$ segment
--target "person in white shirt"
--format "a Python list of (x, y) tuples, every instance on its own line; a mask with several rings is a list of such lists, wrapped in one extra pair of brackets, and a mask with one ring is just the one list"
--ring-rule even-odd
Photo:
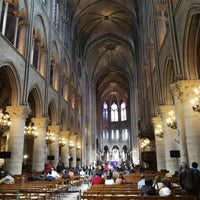
[(113, 180), (112, 176), (108, 175), (105, 180), (105, 185), (111, 185), (115, 184), (114, 179)]
[(145, 185), (145, 175), (143, 174), (141, 174), (141, 179), (142, 180), (138, 181), (137, 186), (138, 186), (138, 190), (140, 190), (143, 185)]
[(9, 172), (5, 172), (5, 176), (0, 180), (0, 184), (4, 183), (7, 184), (14, 184), (15, 183), (14, 179), (10, 174)]
[(159, 191), (159, 196), (170, 196), (172, 193), (171, 187), (171, 183), (169, 179), (164, 179), (163, 182), (163, 186)]

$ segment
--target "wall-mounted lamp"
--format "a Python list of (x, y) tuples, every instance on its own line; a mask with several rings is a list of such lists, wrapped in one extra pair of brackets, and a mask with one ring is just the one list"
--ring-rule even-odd
[(24, 129), (24, 135), (28, 138), (37, 138), (38, 136), (37, 128), (35, 127), (33, 122), (31, 122), (30, 121), (29, 126), (25, 126)]
[(164, 134), (163, 133), (162, 126), (159, 124), (158, 123), (155, 129), (155, 135), (158, 137), (163, 138)]
[(65, 138), (64, 137), (60, 137), (59, 140), (59, 145), (62, 147), (66, 145), (66, 143), (67, 143)]
[(55, 143), (55, 138), (54, 134), (50, 132), (50, 131), (49, 129), (46, 133), (46, 137), (45, 140), (46, 138), (46, 143), (49, 144), (53, 143), (54, 141)]
[(77, 143), (77, 150), (80, 150), (81, 148), (81, 147), (80, 143)]
[(0, 109), (0, 129), (4, 129), (10, 127), (11, 123), (10, 118), (8, 113), (3, 111), (4, 110)]
[(177, 124), (176, 119), (174, 115), (174, 111), (172, 110), (168, 113), (169, 117), (167, 119), (167, 126), (173, 129), (177, 129)]
[(193, 111), (198, 112), (200, 112), (200, 100), (199, 102), (200, 98), (199, 99), (200, 95), (200, 87), (194, 89), (195, 97), (192, 99), (191, 100), (192, 107)]
[(141, 144), (141, 148), (144, 149), (148, 146), (150, 146), (150, 140), (147, 138), (145, 138)]
[(74, 147), (74, 143), (71, 139), (69, 142), (69, 147), (72, 148)]

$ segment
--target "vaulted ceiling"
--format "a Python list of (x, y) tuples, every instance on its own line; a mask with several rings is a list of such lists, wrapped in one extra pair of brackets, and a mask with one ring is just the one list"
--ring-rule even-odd
[(71, 26), (74, 40), (74, 44), (79, 50), (79, 54), (83, 61), (84, 66), (87, 72), (88, 77), (91, 82), (95, 84), (97, 89), (98, 99), (102, 101), (111, 101), (116, 100), (120, 101), (128, 99), (129, 95), (130, 82), (136, 73), (136, 55), (138, 28), (138, 18), (137, 13), (138, 9), (137, 0), (69, 0), (68, 5), (70, 7), (72, 19), (71, 22), (72, 22)]

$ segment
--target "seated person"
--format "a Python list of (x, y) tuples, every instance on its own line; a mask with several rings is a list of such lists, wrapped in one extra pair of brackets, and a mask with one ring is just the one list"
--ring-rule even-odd
[(6, 171), (3, 178), (1, 179), (0, 180), (0, 184), (4, 183), (7, 184), (14, 184), (15, 183), (14, 179), (8, 171)]
[(115, 184), (114, 180), (111, 175), (107, 175), (106, 179), (105, 180), (105, 185), (111, 185)]
[(43, 170), (40, 175), (40, 179), (42, 180), (46, 180), (46, 175), (45, 170)]
[(145, 185), (145, 175), (143, 174), (141, 174), (141, 177), (137, 184), (138, 189), (140, 190), (143, 185)]
[(46, 180), (50, 181), (55, 180), (55, 176), (52, 175), (52, 170), (50, 170), (46, 177)]
[(61, 177), (57, 171), (53, 168), (51, 170), (51, 174), (54, 178), (55, 176), (55, 180), (56, 179)]
[(100, 171), (96, 171), (95, 176), (91, 179), (91, 183), (92, 185), (97, 184), (104, 184), (105, 183), (105, 179), (101, 177), (101, 172)]
[(163, 186), (159, 191), (159, 196), (170, 196), (172, 193), (171, 187), (171, 183), (169, 179), (164, 179), (163, 182)]
[(121, 184), (125, 183), (125, 180), (122, 174), (120, 173), (118, 177), (116, 179), (115, 183), (117, 184)]
[(141, 197), (142, 196), (152, 196), (156, 195), (156, 191), (154, 187), (152, 186), (153, 184), (153, 182), (151, 178), (146, 178), (145, 181), (145, 185), (142, 186), (140, 190)]
[(29, 182), (30, 181), (41, 180), (40, 177), (36, 176), (34, 172), (35, 171), (31, 171), (29, 176), (28, 177)]
[(156, 176), (155, 179), (154, 184), (153, 182), (153, 186), (156, 190), (160, 190), (164, 185), (162, 181), (160, 176)]
[(69, 172), (66, 168), (63, 172), (62, 177), (63, 179), (67, 179), (70, 178), (69, 173)]

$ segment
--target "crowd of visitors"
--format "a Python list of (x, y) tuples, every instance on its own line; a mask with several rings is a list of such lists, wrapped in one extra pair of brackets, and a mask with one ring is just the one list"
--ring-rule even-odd
[[(112, 185), (117, 184), (126, 184), (130, 183), (124, 177), (128, 174), (134, 173), (137, 171), (133, 164), (127, 163), (122, 163), (121, 165), (117, 165), (113, 166), (108, 163), (99, 163), (95, 166), (77, 167), (65, 167), (60, 161), (54, 169), (49, 162), (46, 163), (43, 171), (39, 174), (32, 170), (29, 175), (28, 178), (29, 181), (42, 180), (46, 180), (50, 181), (55, 180), (62, 177), (64, 179), (69, 179), (74, 176), (78, 176), (81, 178), (89, 180), (91, 185), (98, 184)], [(179, 170), (175, 172), (173, 176), (178, 178), (178, 185), (182, 190), (184, 192), (189, 194), (196, 195), (198, 200), (200, 200), (200, 173), (198, 169), (198, 163), (193, 162), (190, 168), (187, 163), (183, 162), (181, 165)], [(155, 176), (154, 180), (150, 177), (148, 177), (143, 174), (141, 174), (140, 180), (137, 182), (138, 194), (145, 196), (156, 195), (165, 196), (169, 196), (173, 194), (172, 189), (172, 184), (169, 178), (169, 172), (163, 177), (158, 176), (160, 175)], [(0, 175), (0, 184), (4, 183), (7, 184), (14, 184), (15, 182), (14, 177), (7, 171)]]

